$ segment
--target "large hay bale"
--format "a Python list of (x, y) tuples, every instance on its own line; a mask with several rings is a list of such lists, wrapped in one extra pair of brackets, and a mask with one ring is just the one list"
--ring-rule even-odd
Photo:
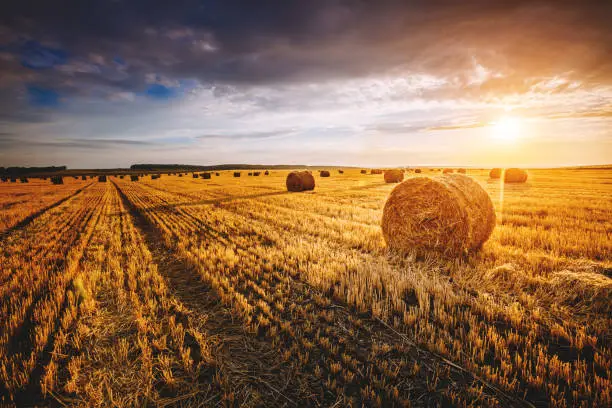
[(52, 184), (57, 185), (59, 185), (64, 184), (62, 176), (52, 176), (51, 179)]
[(98, 182), (106, 182), (107, 180), (107, 176), (105, 175), (99, 175), (98, 178)]
[(330, 177), (330, 172), (326, 170), (322, 170), (321, 172), (320, 170), (320, 177)]
[(211, 173), (203, 173), (202, 172), (201, 177), (204, 179), (211, 179)]
[(527, 172), (521, 169), (515, 168), (510, 168), (505, 170), (504, 175), (504, 182), (507, 183), (525, 183), (528, 177)]
[(457, 173), (464, 174), (466, 174), (466, 169), (462, 168), (461, 168), (457, 170)]
[(418, 168), (413, 171), (416, 173), (420, 173), (423, 171), (419, 168)]
[(442, 171), (443, 174), (450, 174), (454, 172), (454, 170), (450, 168), (444, 168)]
[(392, 169), (390, 170), (386, 170), (384, 173), (384, 179), (386, 183), (397, 183), (402, 182), (404, 178), (404, 172), (398, 169)]
[(297, 192), (309, 190), (314, 190), (315, 184), (315, 180), (310, 171), (295, 171), (288, 174), (286, 181), (287, 190), (293, 192)]
[(359, 172), (362, 174), (367, 174), (367, 170), (363, 169)]
[(494, 179), (498, 179), (500, 178), (502, 173), (502, 169), (500, 168), (494, 168), (490, 171), (489, 176), (490, 178)]
[(130, 175), (130, 180), (133, 181), (139, 181), (139, 176), (137, 175)]
[(240, 177), (241, 175), (241, 173), (239, 172), (234, 172), (234, 175), (232, 176), (236, 177)]
[(382, 226), (383, 235), (388, 247), (399, 252), (406, 253), (413, 251), (419, 256), (431, 252), (438, 253), (447, 256), (456, 256), (479, 249), (492, 233), (495, 225), (495, 211), (488, 193), (473, 179), (464, 175), (454, 174), (434, 178), (424, 177), (410, 178), (394, 188), (387, 200), (383, 211)]

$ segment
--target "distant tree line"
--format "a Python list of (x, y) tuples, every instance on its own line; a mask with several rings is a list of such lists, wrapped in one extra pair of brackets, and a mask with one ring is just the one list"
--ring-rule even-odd
[(0, 167), (0, 175), (5, 176), (15, 176), (35, 174), (46, 173), (52, 173), (62, 171), (64, 171), (68, 168), (65, 166), (50, 166), (46, 167)]
[(149, 171), (204, 171), (244, 169), (244, 170), (255, 169), (288, 169), (304, 167), (309, 167), (304, 165), (261, 165), (239, 164), (226, 164), (207, 166), (186, 165), (176, 164), (135, 164), (130, 166), (130, 170)]

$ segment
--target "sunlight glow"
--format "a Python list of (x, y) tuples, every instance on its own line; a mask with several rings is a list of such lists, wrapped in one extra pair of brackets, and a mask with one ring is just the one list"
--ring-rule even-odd
[(494, 122), (491, 122), (492, 128), (492, 136), (497, 139), (504, 141), (514, 141), (520, 137), (521, 133), (523, 127), (520, 119), (516, 117), (509, 116), (505, 116)]

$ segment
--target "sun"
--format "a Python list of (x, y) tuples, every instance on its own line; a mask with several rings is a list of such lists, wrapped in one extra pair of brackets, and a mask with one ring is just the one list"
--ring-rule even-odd
[(491, 121), (492, 129), (492, 136), (497, 139), (504, 141), (514, 141), (521, 136), (522, 128), (522, 124), (520, 119), (516, 117), (510, 116), (505, 116), (492, 123)]

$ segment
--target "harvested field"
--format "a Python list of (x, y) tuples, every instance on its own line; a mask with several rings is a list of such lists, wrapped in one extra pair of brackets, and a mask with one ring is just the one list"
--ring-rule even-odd
[[(422, 256), (389, 252), (380, 227), (386, 201), (396, 185), (353, 169), (345, 169), (343, 176), (317, 178), (315, 190), (296, 194), (287, 191), (287, 171), (275, 171), (267, 177), (240, 177), (232, 169), (208, 182), (173, 174), (159, 179), (108, 176), (108, 183), (65, 177), (63, 186), (32, 178), (28, 184), (0, 183), (0, 297), (0, 405), (153, 406), (600, 406), (612, 405), (612, 312), (609, 299), (612, 294), (612, 176), (608, 170), (530, 170), (527, 183), (509, 184), (489, 177), (489, 170), (469, 170), (491, 198), (496, 216), (495, 229), (480, 249), (450, 260), (432, 253)], [(461, 179), (462, 175), (439, 175), (433, 177)], [(407, 173), (406, 182), (423, 174)], [(472, 234), (486, 234), (476, 226)]]

